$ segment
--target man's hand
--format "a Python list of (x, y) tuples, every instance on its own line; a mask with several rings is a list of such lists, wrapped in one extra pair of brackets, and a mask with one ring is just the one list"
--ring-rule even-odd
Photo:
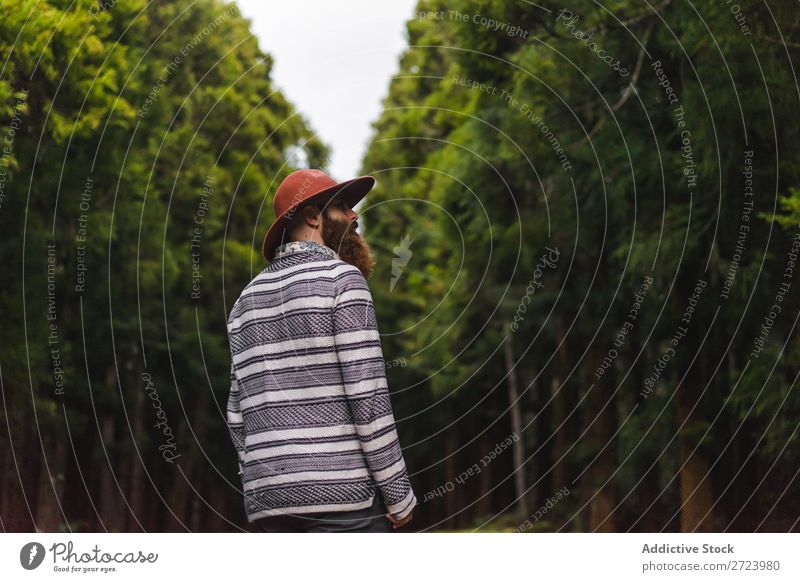
[(407, 516), (402, 519), (397, 519), (389, 513), (386, 514), (386, 518), (390, 520), (393, 524), (393, 530), (403, 526), (407, 524), (412, 520), (413, 512), (412, 510)]

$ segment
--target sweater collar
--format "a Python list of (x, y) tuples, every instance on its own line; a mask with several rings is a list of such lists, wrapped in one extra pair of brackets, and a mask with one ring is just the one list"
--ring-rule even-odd
[(274, 260), (296, 252), (306, 252), (310, 251), (324, 254), (331, 259), (339, 259), (339, 255), (332, 248), (310, 240), (305, 240), (301, 241), (291, 241), (281, 245), (276, 248), (274, 254)]

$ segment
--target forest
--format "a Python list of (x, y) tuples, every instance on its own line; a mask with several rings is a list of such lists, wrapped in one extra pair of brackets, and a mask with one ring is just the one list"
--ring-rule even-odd
[[(800, 16), (796, 1), (596, 1), (420, 0), (406, 23), (407, 44), (389, 84), (360, 168), (378, 180), (359, 211), (377, 264), (369, 282), (375, 303), (395, 417), (418, 504), (411, 531), (554, 532), (797, 532), (800, 522), (799, 300), (800, 150), (798, 143)], [(272, 198), (281, 179), (300, 167), (327, 168), (332, 150), (272, 81), (273, 57), (263, 51), (237, 4), (213, 0), (73, 0), (7, 0), (0, 9), (0, 256), (5, 274), (0, 299), (0, 521), (3, 531), (247, 531), (236, 460), (225, 420), (231, 362), (225, 320), (242, 288), (266, 266), (260, 241), (273, 219)]]

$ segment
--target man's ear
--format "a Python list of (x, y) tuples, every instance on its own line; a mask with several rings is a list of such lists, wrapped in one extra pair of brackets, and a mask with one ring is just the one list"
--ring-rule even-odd
[(321, 225), (321, 216), (322, 214), (319, 208), (314, 205), (306, 205), (301, 210), (303, 221), (307, 224), (313, 228)]

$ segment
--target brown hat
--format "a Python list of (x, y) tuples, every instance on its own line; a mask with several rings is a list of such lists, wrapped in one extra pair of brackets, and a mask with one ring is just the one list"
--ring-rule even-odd
[(374, 185), (376, 179), (372, 176), (362, 176), (338, 183), (324, 172), (317, 169), (303, 169), (291, 173), (282, 181), (278, 188), (273, 201), (273, 206), (276, 218), (266, 234), (264, 239), (262, 252), (267, 260), (272, 261), (276, 247), (288, 241), (283, 240), (285, 228), (294, 217), (295, 210), (312, 200), (326, 201), (336, 196), (342, 196), (352, 207), (365, 196)]

